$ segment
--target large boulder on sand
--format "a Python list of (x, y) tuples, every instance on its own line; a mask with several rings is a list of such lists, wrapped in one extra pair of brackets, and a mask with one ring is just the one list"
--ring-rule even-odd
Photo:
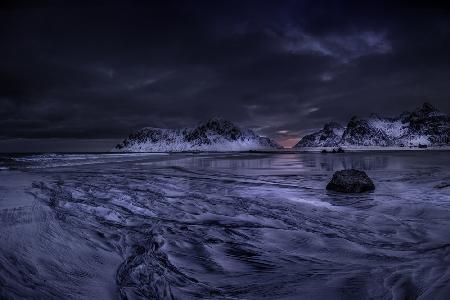
[(375, 188), (374, 184), (365, 172), (357, 170), (351, 169), (349, 170), (343, 170), (335, 172), (331, 180), (326, 187), (327, 190), (331, 190), (339, 192), (348, 193), (360, 193), (374, 190)]

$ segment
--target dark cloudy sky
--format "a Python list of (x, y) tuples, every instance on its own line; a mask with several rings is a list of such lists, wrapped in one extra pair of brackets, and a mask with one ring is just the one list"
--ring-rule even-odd
[(291, 144), (305, 134), (331, 120), (344, 123), (353, 115), (367, 115), (371, 112), (392, 115), (412, 109), (426, 100), (446, 112), (450, 112), (450, 13), (445, 7), (421, 5), (396, 5), (389, 2), (293, 1), (179, 1), (33, 1), (29, 3), (22, 1), (1, 2), (0, 11), (0, 151), (53, 151), (108, 150), (119, 140), (135, 129), (146, 126), (172, 127), (190, 126), (210, 117), (219, 116), (252, 128), (285, 144)]

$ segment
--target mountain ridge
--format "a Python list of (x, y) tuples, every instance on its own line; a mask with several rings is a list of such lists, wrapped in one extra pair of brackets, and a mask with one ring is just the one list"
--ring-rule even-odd
[[(403, 147), (407, 146), (411, 147), (415, 147), (423, 145), (430, 146), (450, 145), (450, 117), (437, 109), (429, 103), (425, 103), (411, 112), (403, 112), (399, 116), (391, 118), (387, 117), (382, 117), (377, 114), (371, 114), (368, 118), (352, 117), (345, 127), (335, 122), (325, 124), (324, 128), (302, 138), (293, 148), (323, 147), (337, 147), (341, 146), (345, 147), (358, 146)], [(330, 124), (337, 124), (332, 128), (339, 128), (340, 136), (336, 130), (329, 130)]]
[(117, 152), (173, 152), (196, 151), (211, 151), (215, 152), (260, 150), (267, 149), (280, 149), (280, 145), (266, 137), (259, 136), (250, 129), (239, 127), (229, 121), (219, 118), (213, 118), (199, 124), (195, 127), (170, 129), (150, 127), (145, 127), (138, 130), (129, 135), (124, 141), (116, 146), (112, 151)]

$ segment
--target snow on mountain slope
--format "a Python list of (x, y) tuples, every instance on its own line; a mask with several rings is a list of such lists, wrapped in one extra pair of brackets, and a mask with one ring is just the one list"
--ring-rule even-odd
[(170, 129), (153, 128), (149, 127), (141, 129), (133, 133), (121, 143), (117, 145), (113, 151), (126, 152), (171, 152), (194, 151), (212, 151), (216, 152), (229, 151), (243, 151), (282, 148), (278, 144), (267, 138), (259, 136), (249, 129), (241, 128), (228, 121), (219, 119), (212, 119), (200, 124), (194, 128)]
[(434, 108), (431, 104), (425, 103), (423, 106), (417, 109), (408, 116), (406, 117), (405, 121), (409, 123), (409, 132), (407, 136), (403, 137), (406, 141), (413, 139), (421, 139), (426, 136), (428, 142), (427, 144), (435, 145), (444, 144), (450, 144), (450, 117)]
[(378, 130), (380, 130), (384, 132), (389, 136), (394, 138), (398, 138), (407, 134), (408, 130), (408, 124), (404, 124), (400, 119), (395, 119), (377, 118), (373, 118), (368, 120), (370, 126)]
[(376, 145), (379, 146), (390, 146), (394, 144), (392, 137), (387, 134), (385, 130), (373, 126), (371, 120), (361, 119), (353, 117), (348, 124), (342, 136), (342, 138), (338, 145), (351, 146), (349, 145), (368, 146)]
[(450, 118), (445, 114), (439, 111), (429, 103), (425, 103), (411, 113), (406, 112), (395, 118), (384, 118), (373, 114), (368, 118), (363, 118), (353, 117), (339, 136), (337, 131), (330, 131), (325, 130), (328, 124), (322, 130), (302, 138), (295, 148), (309, 147), (362, 146), (379, 146), (383, 147), (392, 146), (412, 146), (427, 145), (431, 146), (450, 145)]

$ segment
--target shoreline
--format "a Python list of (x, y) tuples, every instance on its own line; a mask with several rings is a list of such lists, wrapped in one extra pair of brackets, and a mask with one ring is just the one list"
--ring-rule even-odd
[(346, 152), (407, 152), (428, 151), (450, 151), (450, 146), (431, 146), (426, 148), (412, 147), (397, 147), (399, 146), (391, 147), (369, 146), (351, 146), (347, 147), (343, 146), (338, 146), (336, 147), (308, 147), (292, 149), (288, 149), (294, 152), (316, 152), (320, 153), (321, 151), (325, 150), (329, 152), (336, 150), (340, 148)]
[(415, 148), (407, 147), (375, 147), (371, 146), (363, 147), (337, 147), (311, 147), (295, 148), (273, 149), (262, 149), (238, 151), (198, 151), (194, 150), (188, 151), (176, 151), (158, 152), (144, 151), (140, 152), (126, 151), (118, 151), (86, 152), (0, 152), (0, 156), (15, 155), (23, 156), (36, 155), (46, 155), (50, 154), (61, 155), (85, 155), (90, 154), (94, 155), (103, 154), (116, 155), (139, 154), (163, 154), (167, 155), (174, 154), (205, 154), (246, 153), (275, 153), (279, 154), (300, 153), (320, 153), (324, 150), (331, 154), (338, 154), (330, 152), (339, 148), (344, 149), (343, 153), (364, 152), (401, 152), (446, 151), (450, 151), (450, 146), (442, 146), (422, 148), (414, 147)]

